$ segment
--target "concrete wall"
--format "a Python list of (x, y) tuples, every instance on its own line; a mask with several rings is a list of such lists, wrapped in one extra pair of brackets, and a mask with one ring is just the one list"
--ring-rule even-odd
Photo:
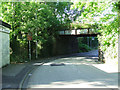
[(0, 69), (2, 66), (6, 66), (5, 65), (10, 63), (10, 58), (9, 51), (10, 53), (9, 48), (9, 29), (1, 25), (0, 28)]
[(62, 37), (56, 38), (56, 41), (53, 46), (53, 54), (55, 55), (59, 55), (68, 54), (77, 53), (79, 51), (78, 46), (78, 42), (77, 37), (69, 36), (60, 36)]
[[(118, 33), (118, 72), (120, 72), (120, 31), (119, 31), (119, 33)], [(118, 17), (120, 17), (120, 11), (118, 12)], [(120, 18), (118, 18), (119, 22), (118, 23), (120, 25)], [(120, 83), (118, 83), (119, 84), (118, 87), (120, 89)], [(120, 30), (120, 27), (117, 29)], [(119, 79), (120, 79), (120, 76), (119, 76)], [(120, 75), (120, 74), (119, 74)]]
[[(2, 66), (2, 32), (0, 32), (0, 69)], [(1, 31), (1, 26), (0, 29)]]

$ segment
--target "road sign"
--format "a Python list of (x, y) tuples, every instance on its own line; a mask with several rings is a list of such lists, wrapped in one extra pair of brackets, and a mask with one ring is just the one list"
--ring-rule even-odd
[(32, 33), (30, 31), (27, 35), (27, 40), (31, 41), (32, 39)]

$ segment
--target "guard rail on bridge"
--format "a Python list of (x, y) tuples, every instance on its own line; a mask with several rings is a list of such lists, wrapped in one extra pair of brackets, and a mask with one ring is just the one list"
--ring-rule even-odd
[(94, 37), (98, 35), (98, 33), (93, 30), (95, 29), (90, 29), (86, 28), (88, 29), (84, 29), (70, 30), (65, 30), (59, 31), (59, 35), (62, 36), (72, 36), (83, 37), (87, 36), (85, 37), (93, 36)]

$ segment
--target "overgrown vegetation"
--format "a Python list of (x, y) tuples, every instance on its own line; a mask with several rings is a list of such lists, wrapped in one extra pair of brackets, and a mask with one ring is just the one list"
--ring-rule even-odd
[(83, 23), (85, 25), (88, 24), (90, 25), (86, 27), (90, 27), (92, 26), (94, 30), (100, 33), (99, 37), (98, 35), (99, 44), (100, 44), (99, 48), (102, 53), (103, 51), (103, 56), (105, 57), (101, 59), (105, 59), (106, 62), (119, 62), (117, 61), (118, 59), (118, 37), (119, 27), (120, 21), (118, 15), (120, 12), (120, 2), (115, 1), (111, 1), (111, 0), (100, 2), (99, 0), (95, 2), (78, 2), (74, 3), (73, 7), (72, 7), (73, 9), (76, 8), (81, 10), (81, 8), (85, 9), (82, 11), (84, 11), (78, 19), (77, 17), (76, 23), (82, 23), (81, 25), (79, 25), (77, 24), (76, 28), (79, 28)]
[(79, 52), (87, 52), (91, 50), (91, 48), (86, 44), (79, 43)]
[[(12, 25), (12, 29), (10, 33), (10, 40), (11, 44), (10, 45), (12, 54), (11, 55), (11, 60), (14, 61), (22, 62), (23, 61), (28, 60), (28, 45), (27, 34), (32, 31), (32, 39), (31, 44), (32, 52), (32, 56), (35, 57), (36, 49), (36, 42), (38, 43), (37, 46), (37, 51), (40, 57), (41, 56), (52, 56), (51, 50), (55, 41), (55, 37), (57, 37), (57, 35), (56, 31), (60, 30), (86, 28), (90, 28), (94, 29), (94, 31), (99, 33), (102, 34), (98, 36), (98, 38), (100, 45), (99, 47), (102, 52), (104, 52), (104, 54), (105, 60), (109, 61), (110, 60), (114, 61), (118, 59), (118, 34), (119, 30), (118, 30), (120, 22), (119, 17), (117, 17), (120, 12), (120, 2), (108, 0), (106, 1), (102, 1), (102, 2), (98, 0), (99, 1), (91, 2), (88, 1), (84, 2), (72, 2), (74, 3), (68, 2), (2, 2), (1, 4), (2, 8), (2, 12), (1, 17), (2, 15), (2, 20)], [(91, 49), (86, 45), (86, 43), (81, 42), (83, 43), (79, 44), (80, 51), (87, 51)]]
[(12, 54), (11, 55), (11, 61), (21, 62), (27, 60), (28, 60), (28, 43), (29, 45), (27, 38), (28, 33), (31, 33), (32, 35), (31, 47), (32, 55), (32, 59), (35, 59), (36, 47), (36, 40), (37, 42), (37, 51), (39, 55), (38, 56), (40, 57), (51, 56), (52, 43), (54, 42), (54, 36), (55, 38), (57, 34), (56, 33), (57, 30), (62, 30), (66, 28), (66, 27), (71, 21), (68, 17), (66, 13), (65, 12), (65, 8), (68, 12), (70, 9), (70, 7), (71, 3), (65, 2), (43, 2), (2, 2), (1, 4), (2, 8), (2, 12), (1, 17), (2, 15), (2, 20), (8, 23), (12, 26), (12, 30), (10, 32), (10, 45)]
[(116, 15), (113, 15), (112, 17), (108, 15), (110, 18), (105, 18), (107, 17), (103, 18), (105, 19), (101, 18), (105, 21), (109, 21), (107, 20), (113, 19), (113, 20), (106, 24), (103, 24), (99, 27), (101, 27), (100, 32), (101, 32), (101, 36), (98, 36), (98, 37), (100, 44), (100, 48), (102, 52), (103, 50), (104, 56), (103, 54), (104, 58), (104, 61), (107, 63), (114, 63), (114, 64), (118, 63), (118, 40), (119, 26), (119, 17), (117, 15), (119, 10), (117, 4), (118, 6), (118, 2), (113, 3), (115, 4), (110, 4), (114, 7), (112, 9), (113, 13), (116, 12)]
[(79, 36), (78, 41), (79, 52), (87, 52), (91, 50), (98, 49), (98, 41), (97, 37), (80, 37)]

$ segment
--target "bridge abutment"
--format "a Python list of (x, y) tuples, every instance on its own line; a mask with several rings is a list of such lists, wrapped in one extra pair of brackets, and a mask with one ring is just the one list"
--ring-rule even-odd
[(66, 36), (61, 36), (57, 38), (56, 39), (53, 45), (53, 52), (52, 50), (53, 55), (57, 55), (70, 54), (79, 52), (78, 46), (78, 42), (77, 37), (68, 36), (64, 37)]

